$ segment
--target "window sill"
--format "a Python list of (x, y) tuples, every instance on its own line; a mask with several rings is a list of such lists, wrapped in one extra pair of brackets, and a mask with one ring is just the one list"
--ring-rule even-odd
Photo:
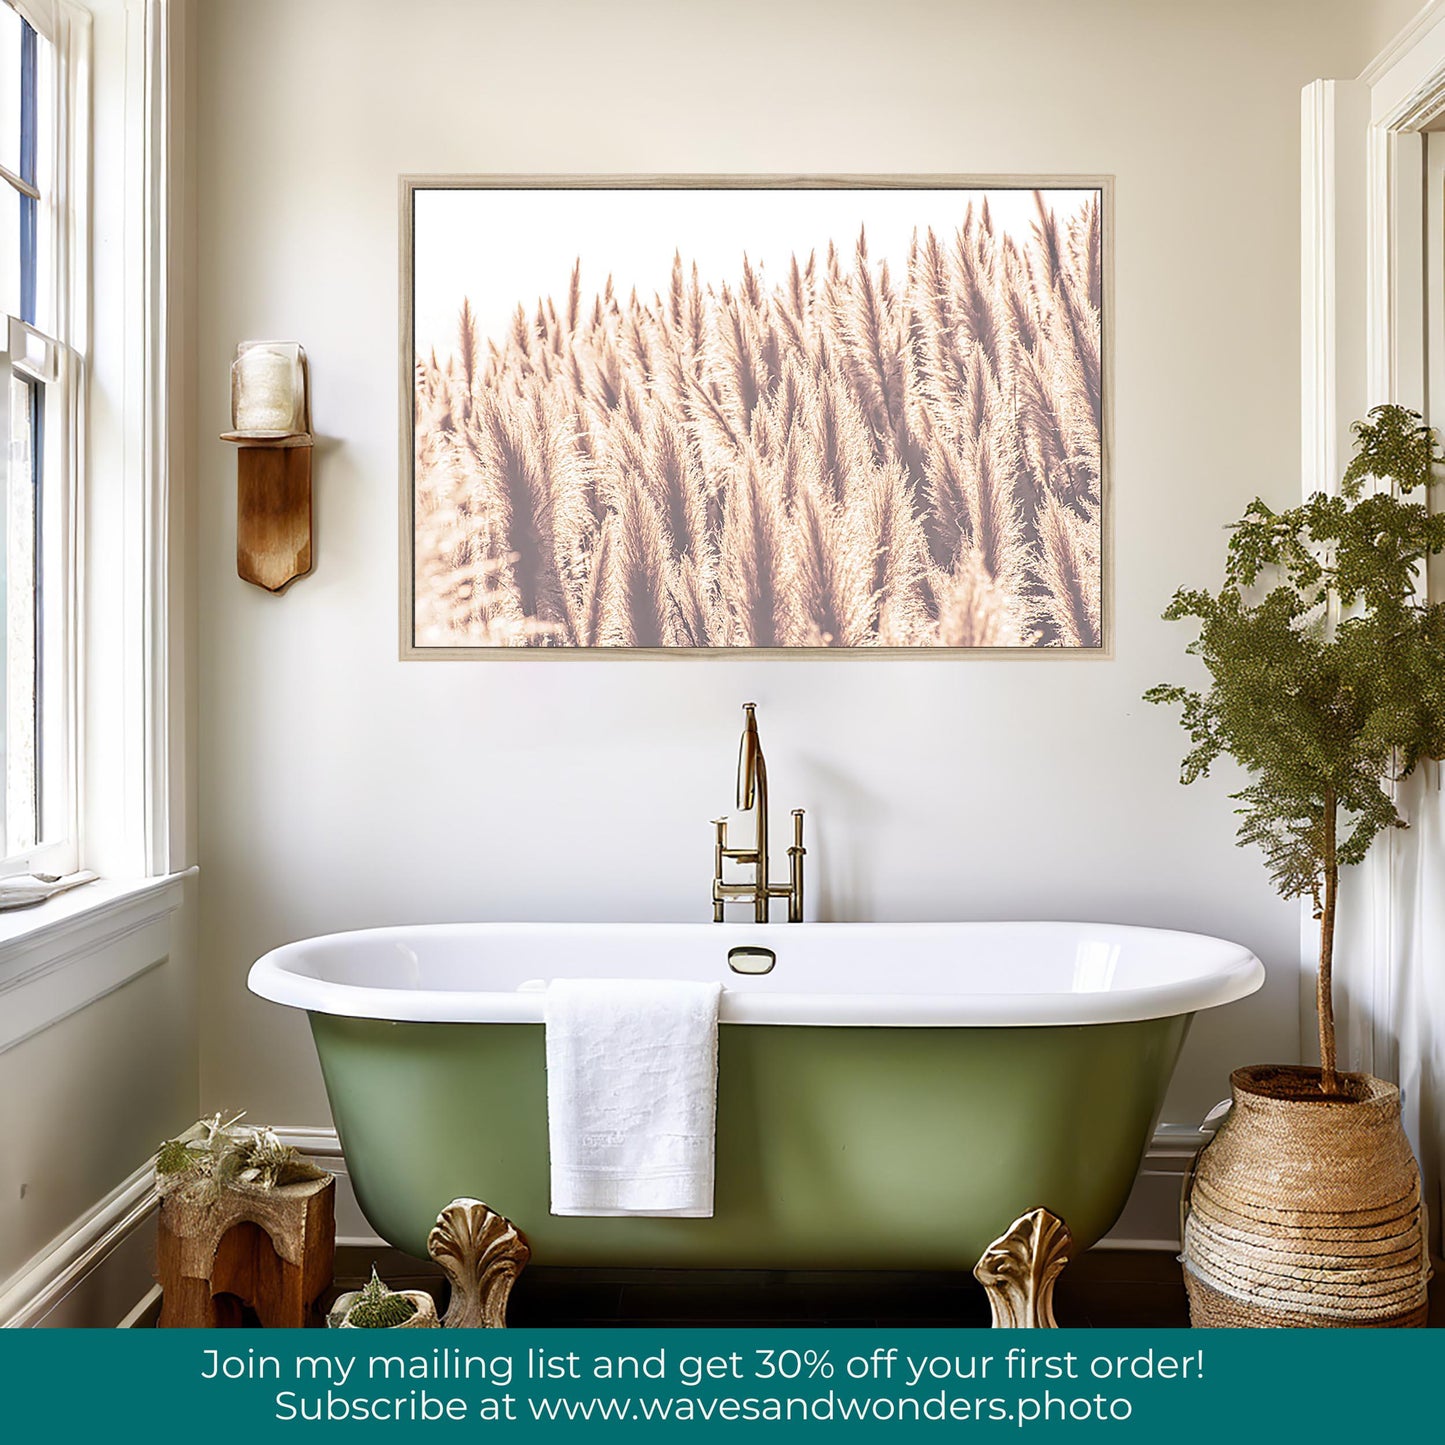
[(0, 1054), (164, 962), (170, 953), (170, 916), (181, 906), (185, 880), (195, 874), (194, 870), (141, 880), (102, 879), (30, 909), (0, 915)]

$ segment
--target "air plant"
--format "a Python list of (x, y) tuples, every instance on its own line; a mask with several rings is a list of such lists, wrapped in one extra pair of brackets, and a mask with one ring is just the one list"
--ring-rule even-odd
[(245, 1112), (228, 1117), (220, 1112), (200, 1121), (182, 1135), (162, 1142), (156, 1155), (157, 1187), (165, 1194), (177, 1192), (198, 1203), (216, 1199), (223, 1187), (242, 1186), (264, 1190), (325, 1177), (324, 1172), (307, 1162), (294, 1147), (284, 1144), (272, 1128), (239, 1126)]

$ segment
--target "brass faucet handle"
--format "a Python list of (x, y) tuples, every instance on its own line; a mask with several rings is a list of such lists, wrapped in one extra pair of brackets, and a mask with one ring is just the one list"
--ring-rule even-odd
[(714, 923), (724, 922), (724, 901), (720, 890), (723, 885), (723, 862), (726, 850), (727, 817), (720, 817), (712, 820), (715, 831), (714, 864), (714, 877), (712, 895)]
[(788, 909), (789, 922), (802, 923), (804, 916), (804, 862), (806, 850), (803, 844), (803, 830), (804, 810), (795, 808), (792, 812), (794, 827), (794, 838), (792, 846), (788, 850), (789, 864)]
[(723, 859), (744, 862), (756, 862), (758, 851), (754, 848), (730, 848), (727, 844), (727, 833), (728, 821), (725, 817), (712, 820), (715, 828), (715, 847), (716, 859), (719, 867)]

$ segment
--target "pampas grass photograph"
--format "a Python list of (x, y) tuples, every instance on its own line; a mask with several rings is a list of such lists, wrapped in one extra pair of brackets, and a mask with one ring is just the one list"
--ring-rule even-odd
[(1103, 195), (1096, 189), (528, 189), (452, 186), (413, 192), (411, 354), (411, 632), (415, 648), (656, 649), (1096, 648), (1102, 645)]

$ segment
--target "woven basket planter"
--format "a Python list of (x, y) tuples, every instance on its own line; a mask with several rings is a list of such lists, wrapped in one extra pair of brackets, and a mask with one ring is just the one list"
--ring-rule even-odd
[(1261, 1065), (1235, 1071), (1231, 1078), (1233, 1108), (1213, 1141), (1201, 1152), (1192, 1181), (1186, 1184), (1183, 1265), (1194, 1327), (1392, 1327), (1425, 1325), (1430, 1268), (1418, 1169), (1401, 1125), (1398, 1088), (1368, 1075), (1340, 1075), (1343, 1096), (1322, 1096), (1317, 1069)]

